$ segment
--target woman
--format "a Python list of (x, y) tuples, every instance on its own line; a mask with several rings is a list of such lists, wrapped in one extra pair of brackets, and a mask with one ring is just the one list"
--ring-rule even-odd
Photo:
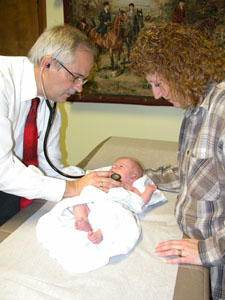
[(225, 51), (217, 48), (199, 32), (178, 24), (168, 24), (166, 25), (154, 26), (147, 30), (141, 32), (131, 52), (131, 69), (138, 75), (143, 75), (151, 86), (155, 99), (164, 98), (178, 108), (186, 109), (184, 118), (181, 128), (179, 140), (178, 167), (168, 167), (150, 171), (150, 176), (158, 186), (168, 190), (179, 190), (175, 211), (177, 222), (187, 239), (167, 241), (159, 244), (155, 251), (161, 257), (178, 256), (165, 260), (169, 263), (181, 263), (202, 265), (210, 268), (212, 295), (213, 299), (225, 299), (225, 174), (225, 62)]

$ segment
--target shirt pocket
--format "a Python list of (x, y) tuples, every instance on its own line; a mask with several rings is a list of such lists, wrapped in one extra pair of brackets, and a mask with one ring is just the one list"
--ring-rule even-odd
[(187, 188), (189, 196), (193, 199), (197, 200), (210, 201), (219, 200), (221, 196), (220, 186), (218, 178), (218, 161), (213, 157), (205, 158), (201, 158), (190, 156), (188, 171), (188, 179), (187, 177), (188, 184)]

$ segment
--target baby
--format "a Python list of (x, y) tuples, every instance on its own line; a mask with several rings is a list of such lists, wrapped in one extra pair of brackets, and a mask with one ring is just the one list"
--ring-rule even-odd
[[(124, 188), (136, 194), (142, 198), (145, 206), (149, 202), (153, 193), (156, 189), (156, 186), (151, 184), (146, 184), (144, 193), (141, 193), (134, 186), (133, 188), (133, 183), (139, 178), (143, 176), (143, 170), (141, 166), (138, 162), (131, 158), (125, 157), (121, 157), (116, 160), (113, 164), (110, 170), (114, 173), (120, 175), (120, 180), (123, 184)], [(93, 232), (91, 225), (89, 222), (88, 217), (90, 211), (87, 204), (82, 205), (77, 205), (73, 207), (73, 211), (75, 219), (75, 228), (79, 230), (88, 232), (88, 239), (94, 244), (99, 244), (103, 238), (101, 229), (96, 230), (98, 231)]]

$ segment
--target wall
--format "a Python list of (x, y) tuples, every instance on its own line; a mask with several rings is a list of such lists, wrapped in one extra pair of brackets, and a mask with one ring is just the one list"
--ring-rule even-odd
[[(61, 147), (63, 155), (62, 163), (76, 164), (82, 159), (100, 142), (110, 136), (122, 136), (162, 140), (177, 141), (182, 118), (183, 116), (183, 110), (179, 110), (172, 107), (158, 107), (131, 105), (109, 104), (68, 103), (59, 105), (62, 114), (63, 122), (61, 133)], [(63, 0), (46, 0), (47, 16), (47, 26), (49, 27), (63, 23)]]

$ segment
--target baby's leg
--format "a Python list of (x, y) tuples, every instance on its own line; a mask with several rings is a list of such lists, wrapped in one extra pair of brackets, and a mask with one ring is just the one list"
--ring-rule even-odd
[(99, 229), (95, 232), (91, 232), (93, 231), (88, 232), (88, 239), (94, 244), (98, 244), (102, 241), (103, 237), (102, 234), (101, 229)]
[(144, 204), (145, 205), (149, 202), (151, 198), (153, 193), (157, 188), (154, 184), (148, 184), (145, 186), (145, 190), (141, 195), (142, 200), (143, 198)]
[(88, 215), (90, 211), (87, 205), (85, 204), (81, 205), (77, 205), (73, 207), (73, 209), (75, 220), (75, 228), (79, 230), (88, 232), (92, 230), (91, 226), (88, 219)]

